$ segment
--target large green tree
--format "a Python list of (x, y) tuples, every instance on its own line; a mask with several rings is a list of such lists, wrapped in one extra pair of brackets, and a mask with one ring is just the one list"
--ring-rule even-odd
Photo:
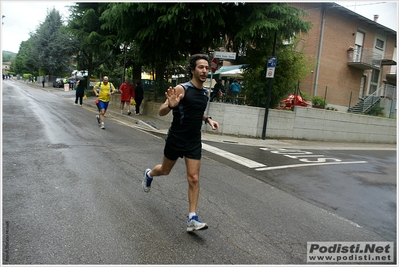
[[(299, 50), (298, 46), (299, 40), (295, 40), (293, 43), (285, 44), (282, 42), (276, 42), (276, 50), (277, 64), (272, 82), (272, 87), (270, 101), (270, 107), (273, 108), (277, 106), (281, 100), (286, 98), (290, 93), (294, 93), (297, 88), (299, 82), (310, 72), (311, 68), (307, 63), (308, 61), (306, 54)], [(264, 46), (264, 49), (248, 49), (247, 52), (248, 66), (244, 74), (243, 82), (244, 86), (243, 93), (246, 97), (246, 101), (247, 105), (265, 107), (267, 102), (267, 98), (269, 87), (270, 78), (266, 78), (266, 67), (268, 58), (272, 55), (269, 48)]]
[(44, 22), (39, 25), (35, 32), (30, 33), (30, 38), (20, 44), (19, 52), (16, 56), (15, 61), (13, 65), (14, 71), (21, 74), (26, 73), (31, 73), (35, 75), (63, 75), (70, 72), (72, 70), (71, 61), (71, 55), (73, 55), (75, 43), (74, 38), (65, 31), (65, 27), (58, 11), (53, 8), (52, 10), (48, 11)]
[(231, 51), (237, 51), (237, 61), (241, 63), (245, 63), (249, 64), (244, 73), (244, 88), (243, 92), (247, 99), (247, 103), (251, 105), (265, 107), (267, 100), (267, 93), (269, 81), (266, 77), (266, 67), (268, 58), (273, 55), (274, 48), (277, 59), (277, 66), (275, 70), (275, 76), (273, 79), (273, 88), (270, 101), (271, 107), (275, 107), (279, 101), (286, 97), (288, 93), (293, 92), (296, 85), (310, 70), (307, 64), (308, 60), (303, 52), (299, 50), (298, 41), (294, 37), (300, 33), (307, 33), (312, 25), (308, 22), (303, 21), (301, 17), (306, 15), (305, 12), (292, 6), (287, 3), (246, 3), (240, 4), (228, 3), (226, 7), (227, 13), (226, 24), (227, 48)]
[(28, 40), (21, 42), (18, 53), (17, 54), (14, 61), (13, 66), (13, 71), (17, 73), (18, 74), (31, 73), (31, 74), (35, 72), (36, 66), (35, 61), (33, 57), (35, 51), (32, 37), (31, 36)]
[(59, 74), (68, 73), (74, 68), (71, 64), (71, 57), (75, 51), (76, 41), (71, 35), (66, 32), (60, 13), (54, 8), (48, 12), (46, 18), (36, 31), (35, 38), (35, 48), (37, 51), (39, 68), (43, 74)]
[(100, 18), (103, 12), (107, 9), (109, 5), (108, 3), (85, 2), (79, 3), (78, 1), (74, 6), (70, 7), (71, 17), (68, 23), (68, 29), (70, 33), (78, 39), (79, 44), (77, 48), (77, 60), (78, 68), (82, 70), (88, 70), (88, 76), (92, 77), (94, 71), (97, 70), (96, 76), (100, 77), (105, 74), (109, 75), (108, 70), (114, 69), (116, 63), (114, 62), (113, 55), (120, 53), (120, 44), (116, 42), (117, 28), (108, 29), (104, 29), (101, 27), (103, 23)]
[[(133, 71), (137, 69), (141, 70), (141, 66), (144, 66), (155, 71), (157, 82), (160, 90), (164, 90), (163, 82), (165, 81), (165, 74), (172, 71), (167, 71), (168, 66), (172, 69), (189, 55), (195, 53), (208, 53), (214, 47), (215, 41), (220, 41), (219, 30), (222, 22), (218, 14), (224, 11), (221, 4), (176, 3), (111, 3), (108, 9), (103, 13), (102, 18), (104, 22), (103, 27), (107, 29), (118, 29), (118, 42), (123, 43), (132, 44), (132, 53), (136, 53), (131, 57), (133, 65)], [(135, 75), (141, 75), (141, 72), (134, 72)], [(140, 77), (134, 76), (135, 80)]]

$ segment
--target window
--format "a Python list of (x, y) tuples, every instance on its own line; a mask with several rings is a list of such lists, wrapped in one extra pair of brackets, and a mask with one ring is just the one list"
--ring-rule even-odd
[(384, 41), (381, 40), (377, 38), (376, 41), (375, 49), (376, 48), (382, 50), (384, 49)]

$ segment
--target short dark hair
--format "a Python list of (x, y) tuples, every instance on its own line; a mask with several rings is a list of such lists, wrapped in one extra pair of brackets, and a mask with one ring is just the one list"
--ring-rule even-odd
[(196, 69), (196, 61), (200, 59), (203, 59), (207, 61), (209, 66), (210, 63), (208, 55), (204, 54), (195, 54), (190, 57), (190, 59), (188, 69), (188, 70), (190, 77), (191, 78), (192, 78), (192, 74), (191, 71)]

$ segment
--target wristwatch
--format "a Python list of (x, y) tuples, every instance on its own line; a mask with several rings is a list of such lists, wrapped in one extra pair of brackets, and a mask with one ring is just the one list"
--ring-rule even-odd
[(208, 123), (209, 119), (212, 119), (212, 117), (208, 116), (204, 121), (205, 124)]

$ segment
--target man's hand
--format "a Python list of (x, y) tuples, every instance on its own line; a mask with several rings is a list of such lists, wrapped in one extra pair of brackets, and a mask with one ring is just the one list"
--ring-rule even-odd
[(212, 128), (212, 130), (217, 130), (219, 129), (219, 125), (218, 122), (214, 121), (213, 120), (208, 118), (208, 123)]
[(183, 94), (181, 94), (177, 96), (176, 89), (177, 88), (169, 87), (165, 93), (166, 98), (168, 99), (168, 103), (169, 107), (173, 108), (177, 106), (182, 98), (183, 98)]

